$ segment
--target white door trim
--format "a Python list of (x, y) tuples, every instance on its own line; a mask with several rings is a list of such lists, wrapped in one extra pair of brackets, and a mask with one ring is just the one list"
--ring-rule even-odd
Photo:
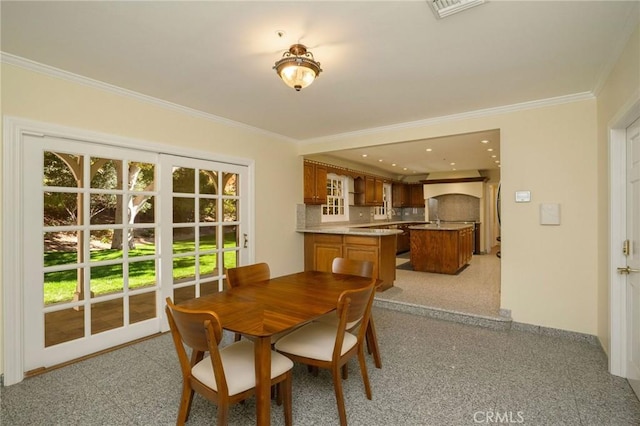
[[(133, 146), (140, 150), (146, 150), (157, 153), (206, 159), (245, 166), (248, 170), (249, 190), (248, 196), (249, 214), (246, 224), (249, 241), (254, 241), (255, 231), (255, 161), (250, 159), (221, 155), (208, 151), (202, 151), (157, 143), (63, 126), (16, 117), (4, 116), (3, 123), (2, 220), (2, 323), (3, 334), (2, 352), (4, 384), (8, 386), (22, 381), (24, 377), (23, 301), (22, 274), (23, 256), (23, 246), (21, 237), (23, 230), (23, 222), (20, 212), (23, 199), (23, 184), (20, 167), (23, 158), (22, 139), (24, 134), (39, 135), (47, 135), (63, 138), (80, 140), (126, 148)], [(249, 262), (253, 262), (255, 258), (255, 244), (251, 244), (248, 249)]]
[(617, 266), (626, 265), (626, 261), (622, 251), (622, 245), (626, 237), (626, 128), (640, 117), (640, 93), (636, 93), (632, 98), (609, 123), (609, 164), (610, 202), (609, 206), (610, 220), (609, 260), (610, 332), (609, 370), (611, 374), (626, 378), (627, 360), (627, 325), (626, 310), (627, 302), (626, 297), (625, 276), (617, 272)]

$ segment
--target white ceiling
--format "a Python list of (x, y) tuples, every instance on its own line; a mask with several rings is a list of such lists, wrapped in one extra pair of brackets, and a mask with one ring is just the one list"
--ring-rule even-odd
[[(438, 21), (426, 1), (308, 1), (286, 2), (260, 1), (157, 1), (19, 2), (1, 1), (1, 49), (6, 53), (287, 137), (302, 142), (325, 137), (480, 110), (596, 91), (640, 18), (639, 1), (492, 1)], [(281, 83), (271, 66), (293, 42), (307, 45), (324, 70), (314, 84), (298, 93)], [(416, 151), (403, 144), (401, 149), (376, 147), (369, 158), (384, 158), (417, 173), (433, 171), (440, 163), (465, 162), (458, 154), (471, 151), (470, 147), (438, 152), (434, 160), (420, 159), (426, 145), (414, 143)], [(480, 163), (463, 167), (482, 170), (496, 163)], [(493, 161), (481, 151), (466, 157)], [(357, 159), (362, 151), (342, 153)], [(287, 33), (278, 38), (277, 30)]]

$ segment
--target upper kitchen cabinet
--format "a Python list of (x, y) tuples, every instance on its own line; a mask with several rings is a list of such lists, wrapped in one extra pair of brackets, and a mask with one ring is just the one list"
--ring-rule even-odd
[(327, 166), (307, 161), (304, 161), (304, 204), (325, 204), (327, 201), (327, 191), (326, 187), (327, 183)]
[(399, 183), (394, 183), (392, 186), (392, 208), (398, 208), (409, 207), (411, 199), (410, 194), (410, 189), (407, 184)]
[(423, 184), (411, 184), (407, 186), (409, 186), (410, 198), (410, 203), (409, 207), (425, 207), (425, 201), (423, 188)]
[(383, 180), (372, 176), (365, 176), (356, 178), (354, 183), (356, 196), (355, 199), (355, 204), (361, 206), (383, 206)]
[(421, 184), (394, 183), (392, 189), (392, 204), (393, 208), (416, 207), (425, 207), (425, 203), (423, 185)]

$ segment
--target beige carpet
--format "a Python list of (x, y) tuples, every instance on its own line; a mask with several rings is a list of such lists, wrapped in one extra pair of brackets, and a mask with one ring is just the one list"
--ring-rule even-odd
[(376, 294), (377, 299), (410, 303), (444, 310), (491, 317), (498, 317), (500, 306), (500, 260), (495, 254), (496, 249), (492, 254), (480, 255), (474, 255), (469, 265), (456, 275), (438, 274), (412, 271), (408, 266), (408, 253), (396, 257), (396, 264), (402, 267), (396, 270), (396, 280), (393, 287), (385, 291)]

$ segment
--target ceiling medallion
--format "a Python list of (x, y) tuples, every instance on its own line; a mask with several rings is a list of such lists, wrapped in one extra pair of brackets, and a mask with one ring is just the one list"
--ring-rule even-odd
[(312, 84), (315, 79), (322, 70), (319, 62), (315, 61), (312, 53), (307, 51), (306, 45), (298, 44), (293, 44), (288, 51), (284, 53), (282, 58), (276, 62), (274, 68), (284, 83), (298, 91)]

